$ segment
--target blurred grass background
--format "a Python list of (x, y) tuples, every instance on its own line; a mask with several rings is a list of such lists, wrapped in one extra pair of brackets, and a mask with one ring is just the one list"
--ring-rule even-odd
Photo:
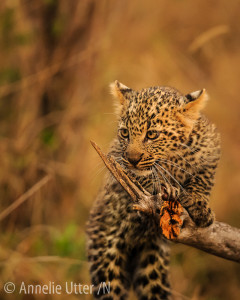
[[(0, 5), (0, 197), (0, 299), (54, 299), (55, 296), (6, 294), (2, 291), (3, 284), (10, 280), (19, 287), (22, 281), (31, 284), (44, 284), (50, 281), (63, 285), (67, 280), (85, 284), (90, 283), (85, 253), (85, 237), (84, 228), (90, 207), (100, 185), (104, 172), (102, 163), (88, 141), (93, 139), (106, 150), (116, 131), (116, 124), (108, 84), (116, 79), (133, 88), (139, 88), (156, 85), (171, 85), (186, 93), (206, 87), (211, 99), (205, 112), (217, 125), (222, 135), (223, 153), (211, 202), (218, 220), (240, 227), (240, 167), (239, 148), (240, 144), (239, 125), (240, 110), (239, 89), (240, 67), (240, 1), (231, 0), (189, 1), (185, 0), (157, 1), (119, 0), (115, 1), (71, 0), (1, 0)], [(240, 267), (235, 263), (223, 260), (182, 245), (173, 245), (171, 270), (174, 299), (211, 300), (235, 300), (240, 298)], [(78, 295), (56, 295), (57, 299), (91, 299), (91, 296)]]

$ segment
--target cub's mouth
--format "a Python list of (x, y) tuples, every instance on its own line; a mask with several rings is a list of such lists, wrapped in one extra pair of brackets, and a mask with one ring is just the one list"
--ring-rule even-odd
[(147, 166), (137, 165), (139, 164), (134, 165), (132, 164), (127, 160), (123, 158), (122, 159), (123, 163), (126, 169), (130, 171), (132, 173), (138, 176), (147, 176), (151, 174), (152, 174), (152, 170), (153, 164), (148, 164)]
[(151, 171), (152, 168), (155, 163), (155, 159), (153, 157), (146, 159), (142, 159), (142, 156), (139, 157), (134, 159), (129, 157), (123, 156), (122, 159), (122, 161), (127, 168), (134, 171)]
[(152, 170), (149, 168), (145, 169), (129, 168), (131, 172), (137, 175), (138, 176), (147, 176), (151, 174), (152, 174)]

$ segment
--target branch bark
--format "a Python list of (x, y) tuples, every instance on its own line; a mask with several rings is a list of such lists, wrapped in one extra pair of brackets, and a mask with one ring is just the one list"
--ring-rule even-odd
[(180, 234), (174, 241), (180, 243), (193, 247), (214, 255), (230, 260), (240, 263), (240, 229), (231, 226), (222, 222), (215, 221), (213, 224), (208, 227), (204, 228), (200, 228), (196, 226), (189, 216), (185, 210), (184, 215), (184, 222)]
[[(201, 250), (214, 255), (233, 261), (240, 263), (240, 229), (232, 227), (230, 225), (220, 222), (215, 221), (211, 226), (204, 228), (197, 227), (190, 217), (185, 209), (182, 216), (183, 222), (180, 233), (176, 238), (172, 239), (173, 242), (181, 243)], [(109, 170), (116, 179), (129, 194), (134, 202), (134, 207), (142, 207), (139, 209), (148, 213), (153, 213), (152, 208), (153, 197), (159, 197), (160, 202), (167, 199), (168, 196), (163, 188), (163, 192), (153, 196), (142, 188), (139, 183), (130, 179), (119, 164), (110, 156), (103, 153), (96, 143), (91, 142), (93, 146)]]

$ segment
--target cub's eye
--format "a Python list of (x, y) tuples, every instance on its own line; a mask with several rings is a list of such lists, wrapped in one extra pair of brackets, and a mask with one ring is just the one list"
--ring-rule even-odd
[(130, 137), (129, 136), (129, 132), (128, 129), (124, 128), (121, 128), (119, 131), (121, 137), (126, 138)]
[(160, 133), (159, 131), (153, 130), (149, 130), (148, 132), (147, 130), (146, 138), (152, 140), (153, 140), (159, 137)]

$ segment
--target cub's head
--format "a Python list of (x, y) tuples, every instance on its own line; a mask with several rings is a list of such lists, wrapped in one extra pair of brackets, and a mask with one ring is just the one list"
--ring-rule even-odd
[(177, 153), (187, 141), (196, 121), (200, 116), (200, 112), (205, 105), (207, 98), (206, 93), (204, 89), (184, 96), (180, 92), (173, 88), (167, 87), (152, 87), (137, 91), (131, 89), (117, 81), (111, 85), (111, 91), (117, 100), (116, 106), (119, 118), (118, 129), (118, 137), (122, 150), (122, 160), (125, 166), (136, 173), (146, 173), (146, 171), (150, 171), (153, 166), (162, 159), (167, 159)]

